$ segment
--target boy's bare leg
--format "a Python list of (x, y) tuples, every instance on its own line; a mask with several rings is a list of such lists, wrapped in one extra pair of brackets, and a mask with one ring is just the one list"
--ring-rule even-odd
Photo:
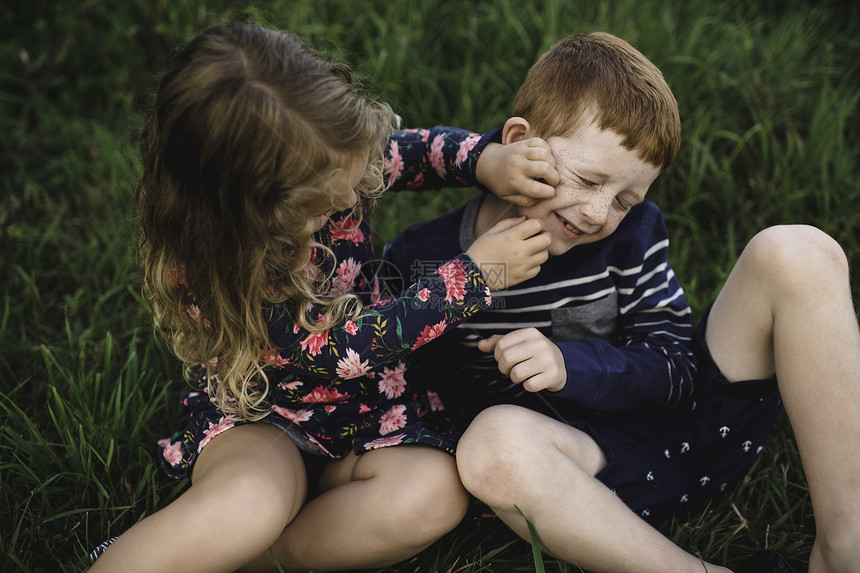
[(838, 244), (819, 230), (801, 225), (769, 228), (754, 237), (741, 256), (712, 309), (706, 332), (708, 345), (723, 374), (731, 381), (765, 378), (776, 372), (783, 401), (796, 438), (810, 491), (816, 525), (817, 536), (810, 559), (810, 573), (860, 571), (860, 335), (850, 292), (847, 259)]
[(488, 505), (522, 538), (529, 540), (528, 526), (513, 506), (518, 506), (535, 527), (544, 549), (559, 558), (595, 572), (712, 572), (727, 572), (727, 569), (705, 563), (679, 548), (627, 508), (610, 490), (593, 477), (606, 465), (606, 457), (590, 436), (561, 422), (522, 407), (506, 405), (489, 408), (481, 413), (468, 428), (458, 447), (457, 462), (461, 477), (468, 490)]
[(264, 424), (252, 424), (231, 429), (216, 437), (203, 451), (194, 468), (193, 485), (170, 505), (138, 523), (124, 534), (99, 557), (90, 571), (124, 571), (231, 572), (257, 555), (275, 540), (289, 521), (296, 515), (304, 502), (307, 485), (304, 464), (293, 442), (280, 430)]
[[(468, 506), (468, 495), (460, 482), (453, 457), (439, 449), (418, 445), (404, 445), (374, 450), (358, 456), (353, 454), (329, 464), (321, 476), (319, 485), (323, 493), (305, 505), (271, 548), (285, 571), (326, 571), (373, 568), (389, 565), (411, 557), (430, 545), (456, 526), (462, 520)], [(273, 571), (273, 561), (267, 551), (242, 571)]]

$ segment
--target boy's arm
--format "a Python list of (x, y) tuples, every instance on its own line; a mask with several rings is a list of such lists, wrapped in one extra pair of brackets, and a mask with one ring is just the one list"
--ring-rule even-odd
[(531, 205), (538, 199), (552, 197), (558, 180), (554, 158), (546, 142), (537, 138), (504, 146), (498, 143), (499, 131), (494, 130), (482, 135), (454, 127), (442, 126), (426, 129), (422, 128), (395, 131), (386, 147), (384, 175), (389, 189), (396, 191), (405, 189), (414, 190), (436, 189), (444, 187), (471, 186), (487, 191), (520, 205)]
[(596, 411), (635, 411), (675, 406), (692, 392), (692, 356), (683, 346), (647, 340), (621, 347), (614, 346), (603, 340), (594, 338), (577, 341), (552, 341), (534, 328), (525, 328), (503, 335), (495, 335), (479, 342), (479, 348), (486, 352), (493, 352), (501, 373), (530, 392), (549, 391), (548, 396), (572, 401), (578, 405)]

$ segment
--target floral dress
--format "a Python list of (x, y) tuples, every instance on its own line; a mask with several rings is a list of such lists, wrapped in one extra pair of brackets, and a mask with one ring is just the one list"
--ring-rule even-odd
[[(346, 212), (333, 215), (314, 240), (331, 247), (336, 258), (317, 256), (315, 262), (323, 268), (334, 266), (329, 285), (333, 293), (354, 292), (367, 303), (358, 316), (316, 334), (301, 327), (289, 302), (266, 309), (270, 339), (273, 345), (263, 358), (269, 383), (268, 402), (274, 407), (261, 422), (280, 426), (304, 452), (334, 458), (344, 457), (351, 450), (358, 454), (380, 447), (411, 443), (431, 445), (453, 453), (461, 432), (450, 423), (437, 394), (410, 381), (408, 354), (491, 304), (490, 292), (479, 269), (465, 253), (438, 266), (401, 293), (388, 293), (375, 259), (367, 216), (359, 224)], [(485, 143), (475, 134), (452, 127), (399, 131), (391, 140), (386, 153), (386, 176), (392, 189), (423, 189), (451, 185), (476, 185), (474, 166)], [(220, 412), (207, 392), (205, 366), (200, 367), (196, 383), (182, 398), (185, 415), (173, 435), (158, 442), (162, 465), (168, 474), (177, 478), (188, 475), (197, 456), (206, 444), (221, 432), (248, 422)], [(310, 317), (321, 315), (312, 307)]]

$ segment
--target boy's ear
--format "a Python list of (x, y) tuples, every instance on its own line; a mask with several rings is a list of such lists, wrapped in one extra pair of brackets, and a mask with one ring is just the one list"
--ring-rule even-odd
[(508, 144), (527, 139), (532, 137), (530, 124), (527, 120), (521, 117), (511, 117), (506, 122), (502, 131), (502, 144)]

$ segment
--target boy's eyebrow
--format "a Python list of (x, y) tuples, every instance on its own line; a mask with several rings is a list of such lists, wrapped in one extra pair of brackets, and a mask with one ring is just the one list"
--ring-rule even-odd
[[(607, 179), (610, 177), (603, 172), (597, 171), (587, 166), (583, 166), (580, 170), (586, 172), (591, 176), (599, 178)], [(570, 170), (572, 171), (578, 174), (577, 170)]]

